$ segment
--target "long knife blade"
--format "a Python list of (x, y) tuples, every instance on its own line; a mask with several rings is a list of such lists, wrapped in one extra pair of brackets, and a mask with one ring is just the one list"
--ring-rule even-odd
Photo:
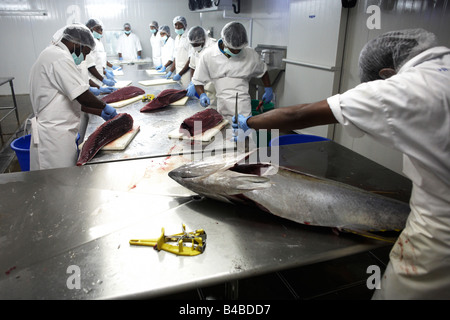
[(238, 121), (238, 93), (236, 93), (236, 97), (235, 108), (235, 118), (237, 124)]

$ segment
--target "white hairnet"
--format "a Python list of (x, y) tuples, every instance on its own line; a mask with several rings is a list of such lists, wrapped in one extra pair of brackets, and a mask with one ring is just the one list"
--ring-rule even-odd
[(188, 27), (187, 26), (187, 22), (185, 17), (181, 16), (178, 16), (174, 18), (173, 21), (174, 26), (175, 24), (175, 23), (179, 22), (183, 24), (184, 28)]
[(166, 25), (164, 25), (159, 28), (159, 32), (163, 32), (169, 35), (170, 37), (170, 27)]
[(379, 75), (379, 71), (384, 68), (392, 68), (397, 72), (407, 61), (424, 51), (437, 45), (436, 35), (420, 28), (388, 32), (368, 42), (361, 51), (359, 58), (359, 74), (361, 82), (366, 82), (381, 79)]
[(123, 27), (125, 29), (127, 27), (129, 27), (131, 30), (131, 25), (129, 23), (125, 23)]
[(232, 21), (225, 25), (222, 30), (221, 35), (222, 39), (224, 43), (228, 48), (235, 49), (241, 49), (247, 46), (248, 42), (247, 33), (245, 28), (240, 22)]
[(103, 27), (103, 23), (98, 19), (96, 19), (92, 18), (94, 19), (89, 19), (86, 24), (86, 28), (87, 27), (90, 29), (95, 28), (93, 27), (99, 26)]
[(199, 26), (194, 26), (196, 27), (193, 27), (189, 30), (188, 35), (189, 42), (192, 44), (200, 44), (205, 42), (206, 41), (207, 33), (203, 28)]
[(96, 44), (90, 29), (85, 26), (81, 24), (73, 24), (65, 27), (62, 33), (61, 38), (57, 42), (61, 40), (61, 39), (65, 39), (73, 43), (74, 43), (89, 47), (92, 51), (94, 49)]
[(158, 30), (159, 29), (158, 22), (156, 21), (152, 21), (149, 25), (149, 27), (153, 27), (152, 26), (156, 28)]

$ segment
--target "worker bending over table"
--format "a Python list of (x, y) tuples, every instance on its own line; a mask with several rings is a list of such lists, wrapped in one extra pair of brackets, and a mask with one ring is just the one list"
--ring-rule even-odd
[(60, 39), (43, 50), (32, 67), (30, 75), (30, 95), (34, 116), (31, 120), (32, 124), (32, 129), (30, 151), (30, 170), (46, 169), (75, 166), (77, 158), (76, 138), (79, 128), (81, 111), (91, 113), (102, 117), (105, 121), (111, 119), (117, 115), (116, 110), (95, 97), (91, 92), (87, 80), (77, 68), (95, 46), (95, 42), (91, 32), (86, 26), (79, 24), (74, 24), (66, 27), (62, 33)]

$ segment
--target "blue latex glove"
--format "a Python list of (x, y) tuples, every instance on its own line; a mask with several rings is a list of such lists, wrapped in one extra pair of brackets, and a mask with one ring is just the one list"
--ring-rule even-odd
[(173, 76), (173, 80), (175, 81), (179, 81), (181, 79), (181, 75), (179, 74), (175, 74), (177, 75)]
[(164, 66), (162, 66), (159, 70), (160, 73), (164, 73), (166, 71), (166, 67)]
[(105, 72), (105, 73), (107, 79), (114, 80), (114, 75), (112, 71), (106, 69)]
[(206, 107), (209, 105), (210, 105), (210, 100), (206, 94), (207, 93), (202, 93), (200, 96), (200, 102), (201, 106)]
[[(235, 116), (232, 117), (233, 137), (234, 135), (233, 140), (236, 141), (242, 141), (245, 136), (246, 135), (241, 135), (243, 130), (244, 133), (249, 130), (251, 129), (248, 125), (247, 123), (248, 119), (252, 117), (251, 115), (247, 117), (246, 117), (240, 114), (238, 114), (238, 121), (236, 124), (236, 120)], [(242, 131), (240, 133), (239, 130), (240, 128)]]
[(263, 103), (269, 103), (273, 98), (273, 89), (270, 87), (265, 87), (265, 92), (262, 98)]
[(101, 93), (108, 94), (113, 92), (117, 90), (117, 88), (111, 87), (102, 87), (99, 89)]
[(163, 67), (163, 65), (160, 65), (154, 69), (158, 70), (161, 70)]
[(137, 59), (140, 60), (141, 58), (141, 56), (137, 56)]
[(247, 117), (244, 116), (240, 114), (238, 114), (238, 121), (236, 124), (236, 120), (234, 115), (232, 118), (232, 124), (233, 130), (242, 129), (244, 132), (250, 129), (250, 128), (247, 123), (247, 120), (252, 117), (251, 115)]
[(119, 60), (122, 61), (123, 59), (123, 57), (119, 57)]
[(194, 97), (196, 93), (195, 86), (192, 82), (188, 85), (187, 89), (187, 93), (186, 96), (190, 97)]
[(113, 64), (112, 69), (114, 70), (118, 70), (122, 68), (118, 66), (114, 66)]
[(168, 79), (171, 77), (172, 73), (172, 71), (170, 71), (166, 74), (165, 78)]
[(105, 85), (110, 86), (114, 86), (116, 82), (115, 80), (108, 79), (104, 78), (102, 81)]
[(111, 106), (107, 104), (106, 105), (102, 111), (101, 116), (105, 121), (107, 121), (114, 118), (116, 115), (117, 117), (117, 111)]
[(89, 90), (96, 96), (100, 95), (101, 92), (100, 89), (99, 89), (95, 87), (90, 87)]

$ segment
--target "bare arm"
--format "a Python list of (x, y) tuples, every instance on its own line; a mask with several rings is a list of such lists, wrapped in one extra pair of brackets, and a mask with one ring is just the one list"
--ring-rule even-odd
[(281, 129), (288, 130), (301, 129), (314, 126), (338, 123), (331, 110), (326, 99), (315, 103), (278, 108), (262, 114), (249, 118), (247, 122), (248, 126), (254, 129)]
[(102, 101), (98, 99), (88, 90), (82, 94), (75, 99), (80, 103), (82, 107), (81, 106), (82, 111), (100, 116), (102, 112), (102, 111), (106, 104)]
[(190, 65), (190, 58), (189, 58), (186, 63), (182, 70), (179, 72), (180, 76), (182, 76), (187, 72), (190, 70), (189, 63)]
[(264, 87), (271, 87), (271, 84), (269, 75), (267, 71), (266, 71), (264, 75), (263, 75), (261, 79), (264, 85)]
[(101, 81), (103, 80), (103, 76), (99, 73), (95, 66), (91, 66), (93, 67), (88, 68), (89, 72), (99, 80)]

